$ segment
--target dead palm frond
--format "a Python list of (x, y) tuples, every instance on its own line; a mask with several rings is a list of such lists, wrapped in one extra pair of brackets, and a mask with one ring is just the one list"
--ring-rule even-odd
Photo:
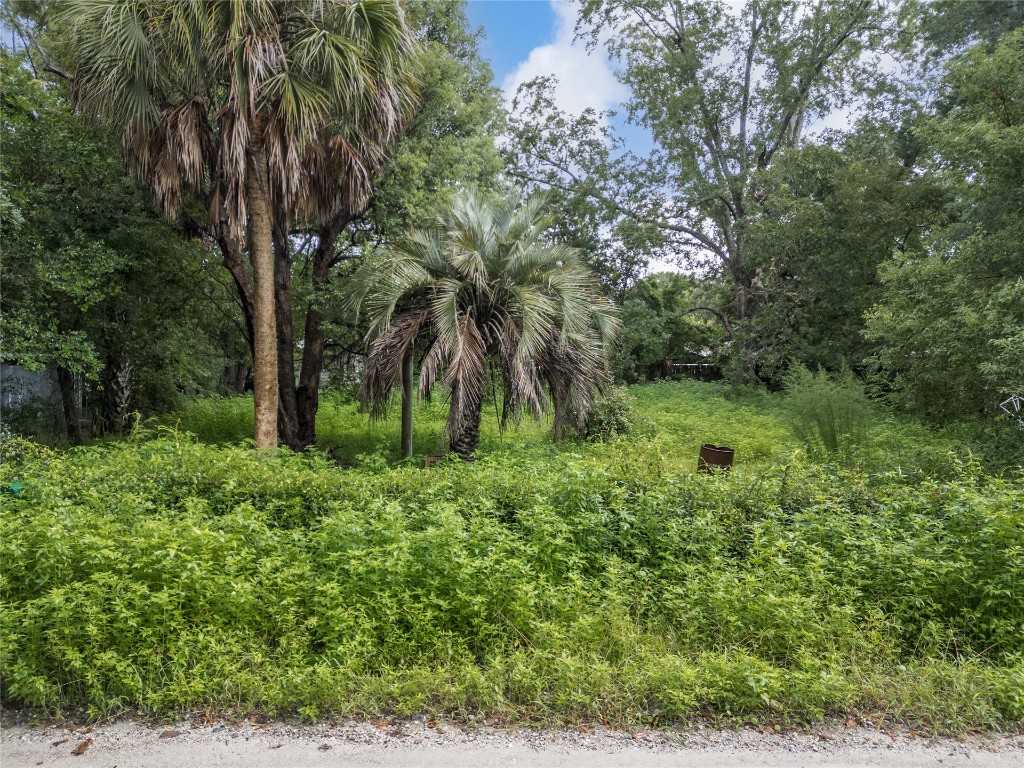
[(85, 109), (122, 126), (129, 168), (153, 188), (158, 205), (174, 217), (189, 194), (208, 196), (213, 219), (230, 221), (234, 236), (240, 236), (246, 215), (245, 182), (254, 143), (266, 153), (275, 206), (320, 223), (341, 208), (358, 209), (369, 195), (371, 180), (414, 108), (418, 49), (398, 0), (293, 0), (283, 3), (270, 0), (176, 0), (60, 0), (56, 17), (74, 40), (74, 96)]

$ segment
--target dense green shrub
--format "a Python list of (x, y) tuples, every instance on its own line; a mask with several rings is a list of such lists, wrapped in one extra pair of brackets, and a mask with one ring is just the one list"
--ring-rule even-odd
[(654, 428), (653, 424), (635, 409), (628, 391), (622, 387), (615, 387), (598, 396), (593, 409), (586, 420), (585, 427), (581, 435), (584, 439), (602, 441), (625, 435), (650, 434)]
[(462, 714), (479, 710), (519, 718), (595, 718), (627, 723), (713, 712), (724, 716), (805, 718), (848, 707), (880, 709), (946, 729), (1024, 719), (1024, 485), (1018, 480), (985, 477), (973, 463), (956, 463), (943, 481), (829, 468), (793, 460), (713, 478), (676, 470), (660, 456), (671, 444), (656, 441), (618, 441), (566, 450), (509, 446), (468, 466), (456, 461), (425, 470), (408, 467), (341, 470), (321, 456), (265, 455), (243, 446), (210, 447), (171, 431), (161, 436), (62, 453), (19, 450), (0, 469), (0, 481), (25, 480), (22, 494), (0, 496), (1, 671), (8, 700), (54, 708), (82, 704), (98, 715), (134, 706), (154, 711), (208, 707), (372, 714), (384, 711)]

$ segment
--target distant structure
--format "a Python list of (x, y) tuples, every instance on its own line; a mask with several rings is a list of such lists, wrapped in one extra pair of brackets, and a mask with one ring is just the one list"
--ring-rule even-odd
[[(12, 360), (0, 363), (0, 422), (20, 434), (41, 437), (66, 434), (64, 415), (56, 373), (52, 370), (32, 371)], [(80, 378), (76, 383), (76, 395), (81, 406), (82, 384)], [(79, 408), (80, 414), (85, 412)]]

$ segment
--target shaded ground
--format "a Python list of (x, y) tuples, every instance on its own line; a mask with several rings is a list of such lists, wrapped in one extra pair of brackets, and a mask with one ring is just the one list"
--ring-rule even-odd
[(870, 727), (823, 726), (808, 732), (765, 733), (752, 729), (618, 732), (600, 728), (527, 730), (453, 724), (418, 719), (396, 722), (345, 722), (308, 725), (284, 722), (260, 723), (172, 723), (156, 725), (126, 720), (94, 727), (13, 724), (10, 716), (0, 735), (0, 764), (5, 768), (44, 766), (100, 766), (122, 768), (168, 768), (175, 766), (245, 767), (370, 766), (461, 768), (501, 766), (624, 768), (764, 766), (782, 768), (805, 766), (915, 768), (919, 766), (986, 766), (1016, 768), (1024, 764), (1024, 736), (983, 735), (933, 739), (910, 730), (892, 731)]

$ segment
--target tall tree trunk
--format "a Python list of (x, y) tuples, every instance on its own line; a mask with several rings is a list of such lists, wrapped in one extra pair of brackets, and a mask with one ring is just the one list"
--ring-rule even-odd
[(278, 435), (282, 443), (295, 451), (305, 450), (306, 445), (300, 441), (295, 376), (294, 349), (294, 333), (292, 309), (290, 248), (286, 223), (278, 219), (274, 226), (275, 278), (275, 306), (276, 314), (279, 393), (278, 414)]
[(413, 350), (411, 345), (403, 360), (402, 371), (402, 410), (401, 433), (401, 452), (403, 457), (411, 457), (413, 453), (413, 364), (414, 360)]
[(743, 249), (737, 244), (730, 263), (730, 274), (732, 285), (733, 301), (732, 318), (736, 334), (733, 352), (736, 357), (737, 366), (736, 373), (736, 382), (740, 384), (763, 383), (756, 372), (757, 356), (755, 352), (757, 341), (751, 334), (750, 322), (753, 312), (751, 297), (753, 277), (744, 257)]
[[(274, 256), (269, 177), (265, 150), (256, 142), (250, 150), (249, 165), (246, 180), (246, 203), (248, 211), (248, 242), (253, 275), (253, 353), (255, 442), (258, 447), (272, 450), (277, 448), (278, 379), (277, 327), (275, 313)], [(261, 132), (254, 126), (254, 133), (258, 138)]]
[(319, 303), (329, 284), (331, 267), (336, 263), (335, 247), (338, 236), (354, 217), (347, 214), (337, 214), (319, 233), (317, 247), (313, 257), (312, 280), (312, 294), (307, 310), (305, 323), (302, 360), (296, 396), (298, 423), (298, 443), (303, 449), (316, 443), (316, 421), (320, 384), (323, 368), (325, 345), (325, 335), (323, 329), (323, 317), (319, 309)]
[(85, 442), (81, 424), (79, 404), (76, 391), (74, 374), (66, 368), (57, 367), (57, 380), (60, 393), (67, 437), (72, 444), (79, 445)]
[(249, 346), (250, 356), (254, 359), (255, 352), (254, 341), (255, 336), (254, 327), (254, 308), (253, 287), (251, 278), (245, 267), (243, 255), (236, 239), (230, 236), (226, 222), (221, 222), (216, 228), (216, 238), (222, 254), (222, 263), (231, 275), (237, 291), (239, 303), (242, 310), (245, 324), (246, 340)]

